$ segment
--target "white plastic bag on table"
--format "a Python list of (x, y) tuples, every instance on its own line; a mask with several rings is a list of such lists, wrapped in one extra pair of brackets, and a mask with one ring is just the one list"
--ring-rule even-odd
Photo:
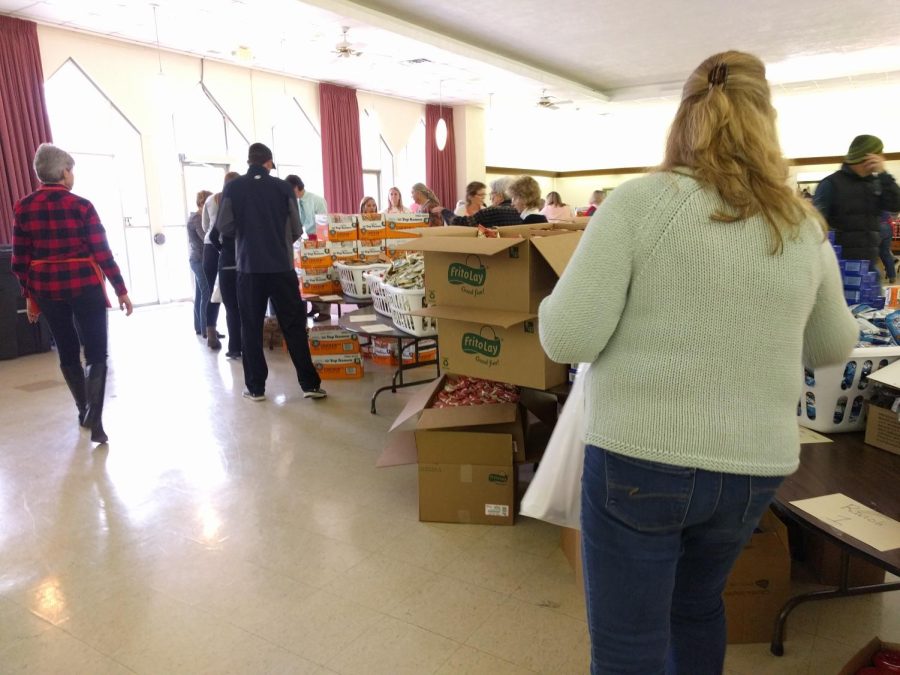
[(580, 530), (581, 484), (584, 460), (585, 399), (584, 392), (585, 366), (581, 366), (577, 373), (568, 398), (564, 405), (535, 475), (522, 500), (519, 514), (549, 522), (561, 526)]

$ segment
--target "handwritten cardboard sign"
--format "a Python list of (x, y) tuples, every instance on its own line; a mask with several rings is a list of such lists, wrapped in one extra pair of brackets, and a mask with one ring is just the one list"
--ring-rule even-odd
[(900, 523), (840, 493), (790, 502), (791, 504), (833, 527), (857, 539), (879, 551), (885, 551), (900, 548)]

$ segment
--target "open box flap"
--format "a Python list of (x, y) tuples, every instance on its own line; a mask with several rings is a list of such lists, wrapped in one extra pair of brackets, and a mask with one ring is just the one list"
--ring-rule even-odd
[(411, 311), (411, 315), (434, 317), (433, 318), (454, 320), (498, 326), (507, 329), (517, 324), (537, 317), (537, 313), (525, 312), (518, 312), (490, 309), (468, 308), (453, 306), (437, 305)]
[(868, 375), (868, 380), (873, 380), (896, 389), (900, 389), (900, 359)]
[[(473, 236), (456, 236), (439, 235), (435, 236), (425, 236), (405, 245), (405, 249), (414, 251), (477, 254), (491, 256), (523, 243), (523, 239), (519, 237), (503, 238), (480, 238)], [(463, 228), (470, 231), (473, 228)]]
[(389, 429), (389, 433), (394, 431), (399, 427), (409, 420), (415, 417), (424, 410), (438, 389), (443, 386), (444, 378), (439, 378), (434, 381), (415, 388), (414, 393), (408, 401)]
[(582, 236), (582, 232), (572, 232), (554, 236), (536, 236), (531, 238), (531, 242), (557, 275), (560, 277), (579, 244)]
[(502, 424), (515, 422), (517, 415), (517, 403), (496, 403), (494, 404), (472, 405), (434, 409), (430, 408), (423, 410), (416, 426), (416, 430), (436, 429), (448, 429), (468, 427), (477, 427), (495, 424)]

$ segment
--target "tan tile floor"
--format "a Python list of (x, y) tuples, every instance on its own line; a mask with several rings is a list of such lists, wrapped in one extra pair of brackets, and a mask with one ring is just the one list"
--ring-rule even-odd
[[(110, 446), (94, 450), (75, 424), (75, 412), (52, 352), (0, 363), (0, 673), (87, 675), (130, 673), (163, 674), (453, 674), (586, 673), (589, 647), (582, 602), (558, 543), (558, 528), (523, 518), (512, 528), (418, 523), (415, 467), (374, 468), (385, 432), (405, 395), (382, 394), (377, 417), (368, 413), (368, 396), (388, 380), (388, 369), (375, 367), (362, 381), (325, 383), (331, 398), (318, 402), (303, 400), (284, 352), (267, 352), (271, 370), (265, 404), (243, 400), (241, 366), (209, 351), (192, 333), (189, 304), (139, 309), (132, 318), (111, 315), (111, 371), (105, 420)], [(896, 594), (803, 606), (792, 617), (785, 658), (772, 658), (766, 645), (735, 646), (728, 649), (727, 672), (739, 675), (774, 673), (830, 674), (873, 635), (900, 641), (900, 597)]]

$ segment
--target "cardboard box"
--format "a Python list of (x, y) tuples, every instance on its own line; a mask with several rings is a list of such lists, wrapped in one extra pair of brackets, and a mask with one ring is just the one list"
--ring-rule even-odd
[(408, 245), (409, 250), (424, 251), (426, 296), (429, 305), (438, 305), (529, 312), (536, 312), (539, 304), (552, 290), (559, 276), (580, 242), (581, 233), (565, 230), (538, 229), (534, 226), (515, 226), (500, 229), (500, 238), (477, 238), (477, 229), (466, 227), (437, 228), (438, 232), (428, 232)]
[(385, 230), (386, 228), (383, 214), (361, 214), (358, 219), (359, 239), (366, 241), (382, 241), (385, 237)]
[(359, 379), (363, 377), (364, 371), (361, 354), (312, 355), (312, 361), (321, 379), (326, 380)]
[(546, 355), (540, 343), (537, 317), (532, 313), (512, 312), (496, 310), (472, 309), (441, 305), (413, 311), (413, 315), (437, 317), (441, 368), (449, 372), (539, 389), (546, 389), (568, 382), (568, 365), (554, 363)]
[(384, 239), (406, 239), (418, 237), (420, 235), (415, 230), (428, 226), (429, 220), (428, 214), (390, 214), (385, 216), (385, 226)]
[(769, 509), (763, 516), (756, 531), (735, 564), (729, 577), (723, 596), (727, 618), (729, 643), (753, 643), (770, 641), (775, 620), (782, 607), (791, 596), (790, 575), (790, 558), (786, 526)]
[[(802, 558), (801, 568), (816, 582), (828, 586), (838, 586), (840, 582), (841, 548), (821, 534), (801, 528), (800, 535)], [(872, 585), (885, 582), (885, 570), (860, 557), (850, 555), (847, 578), (849, 587)]]
[[(728, 644), (767, 642), (771, 640), (775, 618), (790, 597), (790, 562), (786, 527), (770, 510), (761, 519), (758, 532), (754, 534), (731, 571), (723, 596), (727, 618)], [(578, 588), (583, 590), (584, 586), (582, 566), (580, 531), (562, 527), (560, 546), (575, 571)]]
[(403, 424), (415, 420), (414, 437), (419, 473), (419, 520), (427, 522), (443, 522), (512, 525), (514, 521), (515, 501), (515, 454), (524, 448), (524, 436), (519, 405), (510, 403), (435, 409), (429, 407), (434, 397), (444, 384), (446, 376), (423, 387), (414, 394), (391, 427), (391, 433), (396, 433)]
[(305, 296), (316, 295), (326, 295), (341, 292), (340, 283), (334, 277), (333, 268), (324, 268), (322, 269), (303, 270), (300, 279), (301, 294)]
[(329, 214), (327, 222), (327, 237), (329, 241), (354, 241), (359, 239), (357, 223), (357, 218), (355, 215), (339, 214)]
[(897, 414), (888, 409), (873, 405), (869, 403), (868, 407), (865, 435), (865, 443), (896, 454), (900, 454), (900, 424)]
[(381, 240), (361, 240), (359, 243), (359, 258), (360, 260), (373, 262), (382, 259), (385, 251), (384, 240), (380, 239)]
[(326, 242), (305, 240), (301, 248), (297, 252), (299, 255), (299, 267), (304, 270), (317, 270), (322, 269), (326, 270), (333, 265), (333, 257), (331, 249)]
[(583, 568), (580, 531), (572, 528), (561, 527), (560, 546), (569, 563), (575, 572), (576, 586), (579, 591), (584, 595), (584, 585)]
[(360, 354), (358, 335), (336, 327), (317, 325), (309, 329), (309, 335), (308, 339), (311, 355)]
[(895, 651), (900, 650), (900, 644), (891, 642), (883, 642), (880, 638), (875, 637), (850, 659), (839, 672), (838, 675), (856, 675), (862, 669), (873, 665), (875, 655), (881, 650), (886, 649)]

